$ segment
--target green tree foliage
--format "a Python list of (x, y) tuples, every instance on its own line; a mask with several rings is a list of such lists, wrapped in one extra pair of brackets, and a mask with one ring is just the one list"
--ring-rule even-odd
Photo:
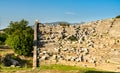
[(116, 17), (116, 18), (120, 18), (120, 15), (119, 15), (117, 16)]
[(5, 41), (7, 37), (5, 33), (0, 33), (0, 45), (4, 45), (5, 43)]
[(10, 46), (12, 48), (13, 48), (15, 53), (21, 55), (27, 56), (32, 52), (33, 48), (32, 45), (33, 47), (33, 29), (30, 27), (26, 25), (28, 25), (28, 21), (24, 20), (19, 21), (21, 22), (16, 21), (18, 22), (10, 22), (10, 24), (8, 28), (8, 30), (7, 28), (5, 32), (7, 33), (8, 37), (6, 40), (6, 44)]
[(70, 24), (66, 22), (59, 22), (58, 25), (65, 27), (66, 26), (70, 26)]

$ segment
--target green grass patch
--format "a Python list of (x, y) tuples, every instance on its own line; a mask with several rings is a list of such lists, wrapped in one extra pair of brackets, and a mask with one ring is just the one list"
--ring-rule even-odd
[(41, 64), (40, 69), (47, 70), (63, 70), (67, 71), (74, 70), (97, 70), (94, 68), (87, 68), (75, 66), (63, 65), (58, 64), (55, 64), (51, 65), (42, 65)]
[(0, 70), (3, 71), (11, 71), (24, 70), (29, 70), (33, 68), (25, 68), (13, 67), (4, 67)]
[(13, 72), (20, 71), (18, 72), (23, 71), (30, 71), (34, 72), (39, 71), (50, 71), (48, 70), (57, 71), (59, 73), (59, 70), (61, 73), (61, 71), (66, 73), (70, 73), (68, 72), (73, 71), (75, 73), (116, 73), (114, 72), (101, 71), (94, 68), (81, 67), (77, 66), (61, 65), (59, 64), (53, 64), (51, 65), (42, 65), (38, 68), (34, 70), (31, 69), (33, 68), (28, 68), (22, 67), (24, 68), (16, 67), (1, 67), (1, 70), (3, 73), (6, 72), (4, 73), (9, 72)]
[(117, 73), (115, 72), (111, 72), (98, 70), (94, 68), (80, 67), (76, 66), (62, 65), (56, 64), (52, 64), (54, 65), (44, 65), (40, 66), (40, 70), (54, 70), (67, 71), (77, 71), (77, 73)]

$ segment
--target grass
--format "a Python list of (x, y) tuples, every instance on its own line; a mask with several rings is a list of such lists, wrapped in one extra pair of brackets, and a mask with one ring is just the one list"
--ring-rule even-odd
[(47, 66), (44, 65), (39, 68), (42, 70), (54, 70), (67, 71), (72, 71), (70, 70), (74, 71), (77, 71), (77, 73), (114, 73), (116, 72), (111, 72), (98, 70), (94, 68), (80, 67), (76, 66), (62, 65), (56, 64), (52, 64), (54, 65), (45, 65)]
[(11, 71), (24, 70), (29, 70), (33, 68), (27, 68), (23, 67), (25, 68), (15, 67), (2, 67), (1, 71), (6, 72), (7, 71)]
[[(94, 68), (90, 68), (82, 67), (75, 66), (63, 65), (57, 64), (53, 64), (51, 65), (42, 65), (38, 68), (34, 70), (31, 69), (33, 68), (28, 68), (22, 67), (24, 68), (16, 67), (1, 67), (1, 69), (0, 70), (4, 73), (11, 73), (15, 72), (13, 73), (17, 72), (18, 73), (22, 71), (22, 73), (38, 73), (36, 72), (40, 73), (43, 72), (43, 73), (48, 71), (51, 73), (55, 72), (56, 73), (116, 73), (114, 72), (101, 71)], [(50, 72), (51, 70), (52, 72)]]
[(80, 72), (81, 73), (85, 73), (85, 71), (90, 70), (95, 71), (93, 70), (97, 70), (93, 68), (85, 68), (76, 66), (62, 65), (58, 64), (54, 64), (52, 65), (45, 65), (47, 66), (43, 65), (40, 67), (40, 70), (55, 70), (62, 71), (66, 73), (67, 72), (73, 71), (75, 73)]
[(90, 70), (97, 70), (93, 68), (86, 68), (75, 66), (63, 65), (57, 64), (53, 64), (51, 65), (44, 65), (40, 66), (40, 69), (45, 70), (61, 70), (65, 71), (76, 70), (87, 70), (85, 69)]

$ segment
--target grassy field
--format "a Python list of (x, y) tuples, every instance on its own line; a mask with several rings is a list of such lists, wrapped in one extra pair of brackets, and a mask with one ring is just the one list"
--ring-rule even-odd
[(62, 65), (56, 64), (52, 64), (54, 65), (42, 65), (38, 68), (33, 70), (32, 68), (27, 68), (23, 67), (25, 68), (13, 67), (1, 67), (0, 69), (0, 73), (116, 73), (114, 72), (101, 71), (93, 68), (87, 68), (75, 66)]

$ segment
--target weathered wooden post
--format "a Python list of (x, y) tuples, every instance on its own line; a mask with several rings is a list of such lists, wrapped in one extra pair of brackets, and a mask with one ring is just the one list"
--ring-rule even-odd
[(39, 66), (38, 51), (38, 34), (39, 28), (39, 24), (38, 20), (35, 21), (34, 30), (34, 44), (33, 57), (33, 69), (34, 69)]

